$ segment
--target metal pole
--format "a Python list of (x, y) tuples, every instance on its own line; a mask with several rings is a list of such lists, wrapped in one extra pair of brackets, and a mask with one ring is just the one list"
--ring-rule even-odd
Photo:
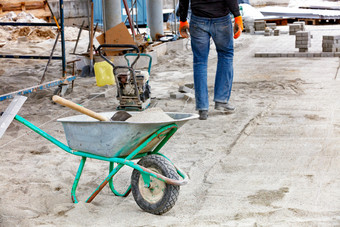
[[(132, 14), (131, 12), (132, 24), (133, 28), (135, 28), (135, 26), (134, 22), (135, 24), (134, 19), (134, 9), (133, 0), (131, 0), (131, 8)], [(133, 36), (134, 41), (135, 39), (135, 34), (133, 31), (133, 35), (132, 33)]]
[(124, 8), (125, 6), (125, 11), (126, 11), (129, 23), (132, 35), (134, 36), (132, 37), (135, 37), (135, 33), (134, 29), (133, 18), (131, 16), (129, 8), (127, 1), (128, 0), (123, 0)]
[(163, 27), (163, 1), (157, 0), (147, 0), (147, 19), (148, 27), (150, 28), (151, 36), (153, 40), (156, 40), (156, 34), (160, 34), (162, 35), (164, 34)]
[(121, 0), (105, 0), (105, 5), (103, 5), (103, 9), (105, 9), (105, 13), (104, 16), (103, 21), (105, 21), (105, 26), (107, 30), (106, 31), (122, 22), (121, 7)]
[(177, 23), (176, 8), (177, 4), (176, 0), (173, 1), (174, 9), (174, 13), (173, 11), (174, 15), (174, 28), (173, 33), (177, 35), (177, 31), (178, 31), (177, 27)]
[[(102, 1), (102, 10), (103, 18), (102, 16), (103, 24), (103, 30), (106, 31), (107, 31), (106, 27), (107, 29), (106, 22), (106, 13), (105, 9), (104, 5), (105, 7), (105, 2), (107, 1), (103, 0)], [(105, 39), (105, 35), (104, 38), (104, 42), (106, 42)]]
[(134, 4), (136, 9), (136, 29), (138, 33), (139, 35), (140, 33), (138, 25), (138, 4), (137, 0), (134, 0)]
[(59, 0), (60, 8), (60, 19), (61, 35), (61, 39), (62, 57), (62, 70), (63, 72), (62, 77), (66, 78), (66, 61), (65, 44), (64, 26), (64, 7), (63, 0)]
[(46, 73), (51, 60), (52, 60), (52, 59), (54, 52), (55, 49), (59, 39), (60, 34), (60, 30), (58, 30), (57, 36), (53, 47), (48, 61), (45, 67), (44, 72), (39, 84), (42, 84), (44, 82)]

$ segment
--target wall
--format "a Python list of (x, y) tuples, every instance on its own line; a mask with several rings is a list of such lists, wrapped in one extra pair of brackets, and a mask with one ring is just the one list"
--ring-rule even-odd
[[(71, 25), (76, 24), (80, 25), (84, 19), (87, 26), (88, 22), (88, 1), (86, 0), (64, 0), (64, 13), (65, 25), (68, 26), (73, 26)], [(55, 16), (59, 18), (59, 0), (49, 0), (49, 2), (53, 11), (55, 15)]]

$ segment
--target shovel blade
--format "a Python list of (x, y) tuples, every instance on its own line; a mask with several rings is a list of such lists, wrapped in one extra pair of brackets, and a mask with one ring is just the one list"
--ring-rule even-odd
[(81, 71), (80, 77), (95, 77), (94, 68), (92, 65), (87, 65), (82, 68), (82, 73)]
[(16, 95), (13, 100), (7, 108), (0, 118), (0, 138), (1, 138), (13, 120), (16, 115), (17, 114), (24, 103), (28, 97)]

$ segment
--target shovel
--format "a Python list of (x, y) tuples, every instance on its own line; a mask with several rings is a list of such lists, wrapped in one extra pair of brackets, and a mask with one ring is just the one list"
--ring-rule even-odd
[(100, 114), (88, 109), (73, 102), (65, 99), (57, 95), (54, 95), (52, 98), (53, 101), (59, 104), (70, 108), (84, 114), (96, 119), (100, 121), (124, 121), (130, 117), (131, 117), (131, 115), (125, 111), (119, 111), (114, 114), (110, 119)]
[(82, 71), (80, 76), (83, 77), (94, 77), (95, 75), (94, 71), (93, 56), (93, 40), (94, 26), (93, 28), (94, 20), (94, 8), (93, 1), (91, 0), (91, 16), (90, 33), (90, 65), (87, 65), (83, 67)]

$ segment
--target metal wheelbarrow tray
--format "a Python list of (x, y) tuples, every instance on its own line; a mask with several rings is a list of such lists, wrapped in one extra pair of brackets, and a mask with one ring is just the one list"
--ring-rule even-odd
[[(106, 157), (125, 157), (130, 154), (132, 150), (153, 133), (164, 126), (172, 124), (175, 124), (180, 127), (189, 120), (195, 118), (195, 115), (182, 113), (166, 113), (175, 120), (163, 122), (155, 120), (154, 122), (140, 123), (136, 122), (114, 121), (98, 121), (86, 115), (79, 115), (58, 119), (63, 125), (68, 145), (74, 150), (79, 150), (93, 154)], [(138, 153), (148, 152), (151, 148), (155, 145), (155, 141)], [(114, 112), (99, 113), (108, 118), (114, 115)], [(138, 112), (129, 112), (131, 115), (138, 114)]]
[[(166, 113), (175, 120), (171, 121), (157, 121), (145, 123), (125, 122), (111, 121), (107, 122), (99, 121), (85, 115), (79, 115), (58, 119), (63, 125), (68, 145), (68, 146), (48, 134), (18, 115), (15, 116), (15, 119), (67, 152), (74, 155), (82, 157), (71, 191), (71, 196), (74, 203), (78, 202), (76, 195), (76, 191), (87, 157), (109, 162), (109, 174), (85, 202), (90, 203), (108, 182), (110, 188), (115, 195), (125, 197), (132, 191), (135, 200), (141, 209), (150, 213), (157, 214), (162, 214), (170, 210), (174, 205), (177, 199), (181, 185), (185, 185), (188, 181), (186, 174), (177, 167), (164, 155), (158, 152), (176, 131), (189, 120), (196, 119), (199, 115), (184, 113)], [(115, 175), (124, 165), (134, 168), (131, 177), (131, 184), (124, 193), (120, 193), (115, 189), (112, 179)], [(112, 116), (115, 112), (106, 112), (101, 114), (108, 117)], [(136, 163), (132, 161), (134, 159), (141, 159)], [(136, 114), (131, 111), (130, 114)]]

